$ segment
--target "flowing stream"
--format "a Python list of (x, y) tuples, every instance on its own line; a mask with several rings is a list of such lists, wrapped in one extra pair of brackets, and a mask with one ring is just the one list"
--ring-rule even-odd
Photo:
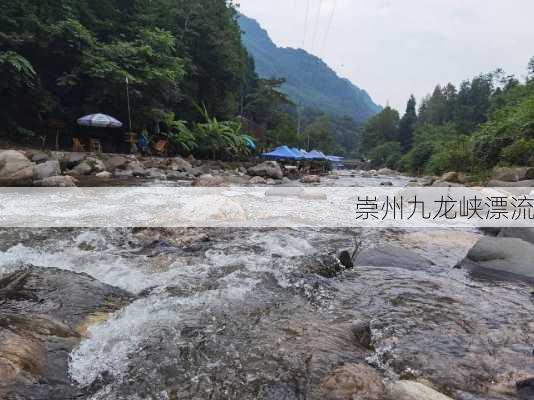
[[(87, 274), (102, 282), (128, 291), (137, 296), (129, 305), (90, 326), (87, 336), (70, 355), (69, 373), (75, 385), (86, 389), (86, 399), (322, 399), (321, 382), (333, 369), (345, 363), (367, 362), (389, 379), (404, 377), (424, 379), (456, 399), (515, 399), (514, 383), (534, 375), (534, 308), (531, 284), (483, 279), (453, 268), (482, 234), (476, 231), (434, 230), (263, 229), (259, 230), (223, 229), (138, 230), (134, 229), (50, 229), (32, 230), (0, 229), (0, 275), (15, 271), (25, 264), (62, 269)], [(322, 257), (353, 246), (357, 241), (362, 249), (388, 243), (408, 248), (435, 262), (431, 268), (411, 270), (399, 265), (393, 268), (358, 266), (329, 279), (308, 271)], [(371, 320), (373, 350), (364, 349), (356, 343), (350, 327), (353, 320)], [(331, 185), (356, 185), (378, 184), (381, 180), (344, 175)], [(402, 178), (393, 178), (395, 185), (407, 183)]]

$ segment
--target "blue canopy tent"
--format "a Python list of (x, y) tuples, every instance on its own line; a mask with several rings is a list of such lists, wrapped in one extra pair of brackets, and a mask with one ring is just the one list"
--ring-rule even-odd
[(298, 160), (303, 159), (302, 155), (298, 155), (292, 150), (286, 146), (281, 146), (272, 151), (267, 153), (263, 153), (261, 156), (264, 158), (275, 159)]
[(327, 160), (327, 157), (321, 152), (316, 150), (312, 150), (305, 155), (305, 158), (309, 160)]

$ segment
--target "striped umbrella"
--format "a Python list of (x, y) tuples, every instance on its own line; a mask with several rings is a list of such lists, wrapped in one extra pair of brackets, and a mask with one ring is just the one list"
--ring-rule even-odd
[(119, 128), (123, 126), (121, 122), (114, 118), (110, 116), (103, 114), (91, 114), (93, 115), (88, 115), (78, 119), (77, 122), (79, 125), (92, 127), (111, 128)]

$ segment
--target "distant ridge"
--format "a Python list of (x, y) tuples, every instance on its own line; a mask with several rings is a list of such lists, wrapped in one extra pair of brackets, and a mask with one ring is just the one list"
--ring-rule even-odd
[(275, 45), (267, 33), (256, 20), (240, 15), (238, 20), (243, 34), (243, 42), (255, 61), (257, 74), (263, 78), (285, 78), (286, 82), (281, 89), (295, 102), (299, 102), (304, 106), (320, 110), (325, 113), (337, 116), (349, 116), (361, 124), (380, 111), (381, 107), (375, 104), (367, 92), (359, 88), (346, 79), (340, 77), (325, 63), (319, 58), (308, 53), (303, 49), (282, 48)]

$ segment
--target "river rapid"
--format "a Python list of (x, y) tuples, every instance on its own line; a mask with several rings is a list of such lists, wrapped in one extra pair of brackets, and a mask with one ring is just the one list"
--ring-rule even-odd
[[(89, 325), (86, 333), (68, 356), (68, 375), (79, 399), (269, 399), (329, 399), (324, 383), (336, 368), (348, 364), (369, 364), (386, 380), (411, 379), (425, 382), (453, 398), (469, 400), (517, 399), (515, 382), (534, 376), (534, 307), (531, 283), (491, 280), (454, 268), (482, 234), (476, 230), (344, 229), (80, 229), (0, 230), (0, 277), (30, 265), (85, 274), (101, 282), (133, 294), (128, 304)], [(401, 264), (388, 268), (359, 265), (329, 277), (314, 273), (313, 267), (341, 249), (352, 248), (357, 244), (361, 250), (385, 244), (404, 247), (434, 262), (431, 267), (411, 269)], [(351, 186), (376, 185), (386, 178), (364, 178), (346, 173), (326, 184)], [(356, 340), (353, 330), (353, 320), (370, 322), (371, 346), (363, 346)], [(396, 186), (408, 183), (404, 178), (389, 178)]]

